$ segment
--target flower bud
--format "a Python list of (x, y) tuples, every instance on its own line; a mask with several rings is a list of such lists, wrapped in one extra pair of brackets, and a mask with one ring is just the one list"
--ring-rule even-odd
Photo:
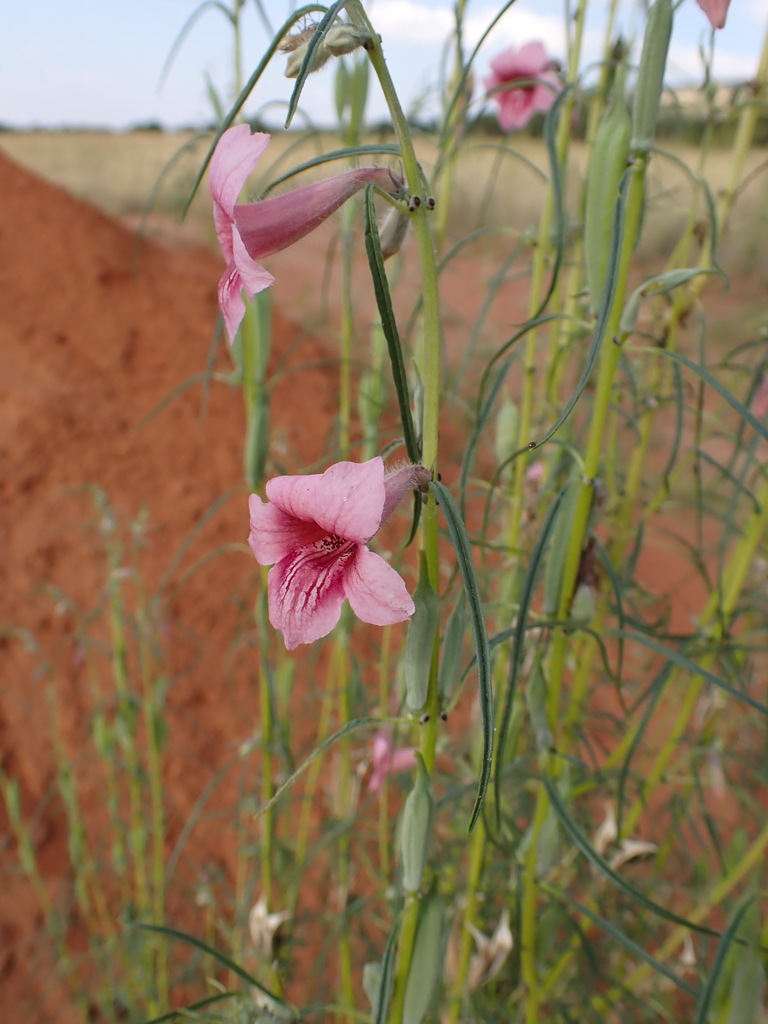
[(439, 618), (439, 598), (431, 583), (425, 553), (421, 551), (419, 581), (413, 595), (415, 610), (408, 627), (404, 663), (406, 699), (409, 710), (414, 713), (421, 712), (426, 703), (432, 661)]
[(380, 244), (383, 259), (386, 260), (400, 251), (405, 238), (410, 221), (408, 213), (395, 207), (389, 207), (379, 230)]
[[(371, 37), (367, 32), (347, 23), (338, 23), (329, 28), (315, 49), (312, 62), (311, 72), (317, 71), (324, 66), (331, 57), (338, 57), (352, 52), (361, 46), (366, 47), (371, 44)], [(290, 53), (284, 74), (288, 78), (295, 78), (299, 75), (315, 30), (315, 26), (310, 26), (302, 32), (288, 37), (280, 44), (281, 51)]]
[(403, 1010), (403, 1024), (421, 1024), (429, 1009), (440, 974), (443, 958), (442, 932), (443, 928), (443, 903), (434, 889), (423, 901), (420, 910), (412, 957), (406, 985)]
[(435, 804), (432, 784), (421, 754), (417, 752), (417, 776), (413, 788), (406, 799), (403, 811), (400, 841), (403, 876), (403, 887), (406, 893), (415, 893), (419, 889), (427, 859)]

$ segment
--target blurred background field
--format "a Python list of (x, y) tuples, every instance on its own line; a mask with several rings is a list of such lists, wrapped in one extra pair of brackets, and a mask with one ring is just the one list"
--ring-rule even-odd
[[(201, 187), (183, 224), (180, 215), (212, 136), (208, 133), (150, 131), (126, 132), (0, 132), (0, 147), (15, 159), (73, 194), (137, 225), (145, 212), (147, 230), (215, 246), (207, 187)], [(502, 149), (498, 135), (475, 134), (461, 146), (449, 222), (451, 235), (457, 238), (477, 229), (505, 225), (505, 236), (532, 229), (538, 218), (549, 172), (543, 139), (520, 136)], [(651, 164), (648, 211), (640, 253), (645, 259), (670, 253), (687, 215), (692, 181), (682, 167), (695, 168), (698, 148), (664, 138)], [(754, 147), (747, 158), (745, 180), (721, 246), (731, 274), (741, 272), (759, 276), (768, 262), (768, 148)], [(292, 167), (343, 145), (340, 138), (330, 133), (275, 133), (257, 174), (264, 187)], [(711, 148), (705, 176), (715, 198), (728, 182), (732, 149), (723, 145)], [(582, 188), (586, 157), (586, 144), (574, 140), (569, 151), (568, 195), (572, 202)], [(417, 152), (428, 176), (436, 158), (434, 140), (417, 136)], [(368, 135), (364, 142), (392, 143), (392, 135), (380, 133)], [(322, 168), (315, 176), (331, 172)]]

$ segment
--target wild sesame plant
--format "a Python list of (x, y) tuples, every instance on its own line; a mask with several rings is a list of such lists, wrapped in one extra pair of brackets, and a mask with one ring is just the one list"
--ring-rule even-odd
[[(259, 420), (259, 472), (249, 474), (252, 493), (250, 546), (262, 566), (259, 628), (281, 630), (287, 650), (328, 638), (327, 690), (313, 752), (276, 786), (270, 720), (264, 724), (261, 872), (265, 884), (250, 931), (266, 962), (240, 1007), (249, 1020), (330, 1019), (416, 1024), (422, 1021), (756, 1021), (766, 1019), (765, 804), (766, 625), (765, 544), (768, 509), (764, 343), (747, 328), (726, 346), (708, 339), (707, 298), (727, 277), (717, 257), (767, 90), (768, 35), (748, 100), (738, 110), (730, 189), (715, 198), (707, 185), (707, 136), (689, 180), (688, 212), (673, 252), (652, 266), (637, 251), (654, 204), (650, 167), (667, 158), (655, 141), (675, 11), (672, 0), (650, 3), (643, 38), (629, 45), (614, 34), (619, 3), (610, 4), (597, 80), (581, 72), (587, 0), (574, 4), (562, 68), (535, 39), (496, 55), (478, 91), (477, 51), (465, 50), (466, 3), (459, 0), (431, 171), (419, 159), (420, 136), (404, 114), (375, 23), (375, 5), (342, 0), (328, 8), (313, 4), (290, 16), (268, 50), (288, 53), (287, 77), (296, 79), (286, 124), (320, 68), (336, 59), (336, 103), (346, 147), (327, 155), (351, 169), (275, 197), (238, 205), (238, 196), (269, 138), (233, 121), (259, 89), (260, 63), (225, 119), (209, 153), (217, 234), (227, 266), (218, 293), (229, 342), (257, 353), (266, 313), (251, 304), (274, 279), (257, 261), (295, 242), (364, 188), (363, 201), (343, 207), (344, 275), (338, 438), (322, 473), (274, 475), (265, 416)], [(488, 302), (522, 270), (528, 278), (528, 316), (486, 346), (463, 352), (456, 394), (469, 412), (459, 440), (441, 447), (447, 404), (442, 275), (472, 239), (450, 237), (458, 151), (470, 144), (477, 110), (495, 108), (506, 139), (497, 147), (496, 184), (520, 189), (513, 134), (540, 112), (550, 169), (539, 225), (528, 246), (494, 245), (503, 269), (489, 287)], [(319, 796), (319, 763), (335, 757), (331, 813), (338, 826), (334, 903), (341, 923), (324, 936), (296, 914), (300, 881), (271, 864), (277, 839), (294, 847), (298, 874), (311, 863), (308, 818), (281, 814), (286, 795), (303, 782), (304, 809)], [(648, 532), (676, 533), (689, 565), (707, 595), (688, 624), (642, 582)], [(408, 490), (414, 492), (415, 588), (367, 545)], [(362, 229), (378, 312), (369, 347), (354, 338), (351, 238)], [(275, 954), (275, 932), (326, 950), (309, 1006), (292, 1005), (291, 953)], [(388, 104), (395, 142), (364, 145), (362, 113), (370, 75)], [(568, 198), (574, 118), (584, 110), (590, 162), (575, 205)], [(416, 306), (404, 308), (390, 267), (403, 248), (416, 249), (420, 279)], [(376, 844), (366, 846), (367, 810), (355, 764), (368, 744), (373, 770), (366, 789), (377, 801)], [(354, 651), (378, 627), (379, 662), (362, 663)], [(713, 30), (723, 27), (729, 4), (698, 1)], [(410, 776), (399, 812), (386, 797)], [(380, 411), (398, 416), (394, 437)]]
[[(640, 40), (617, 38), (618, 0), (607, 6), (602, 62), (590, 77), (581, 60), (588, 0), (566, 4), (568, 53), (561, 67), (538, 40), (524, 40), (483, 67), (467, 43), (467, 2), (458, 0), (438, 119), (430, 139), (405, 116), (376, 25), (376, 4), (307, 5), (288, 17), (221, 124), (206, 160), (224, 269), (218, 288), (224, 330), (242, 385), (248, 421), (243, 463), (250, 494), (250, 546), (258, 564), (253, 649), (260, 689), (259, 764), (253, 819), (258, 837), (240, 851), (229, 947), (208, 935), (181, 934), (169, 920), (144, 921), (164, 973), (163, 941), (185, 941), (204, 953), (219, 986), (153, 1020), (368, 1021), (378, 1024), (607, 1021), (736, 1024), (766, 1021), (766, 808), (768, 433), (767, 323), (741, 323), (737, 337), (714, 337), (707, 305), (728, 280), (718, 252), (740, 191), (766, 186), (744, 168), (768, 94), (768, 31), (757, 70), (737, 111), (729, 185), (715, 196), (707, 181), (713, 145), (707, 126), (675, 224), (680, 227), (671, 252), (642, 255), (643, 230), (668, 197), (656, 195), (652, 168), (671, 159), (656, 139), (676, 4), (652, 0)], [(322, 466), (284, 468), (269, 432), (269, 258), (335, 215), (340, 221), (342, 279), (337, 428)], [(323, 172), (320, 180), (245, 203), (239, 197), (270, 139), (240, 121), (268, 62), (283, 52), (293, 87), (286, 125), (320, 69), (333, 76), (342, 145), (295, 169)], [(478, 117), (495, 111), (503, 134), (494, 140), (494, 188), (526, 188), (517, 132), (540, 114), (549, 168), (538, 225), (482, 224), (465, 237), (452, 232), (460, 159), (476, 144)], [(497, 262), (479, 318), (457, 353), (445, 310), (447, 275), (459, 260), (491, 256)], [(649, 558), (661, 548), (703, 595), (691, 618), (648, 575)], [(297, 663), (322, 695), (310, 750), (292, 746)], [(365, 338), (356, 333), (355, 240), (362, 232), (375, 302)], [(380, 88), (390, 114), (394, 141), (365, 141), (365, 97)], [(492, 301), (525, 279), (524, 313), (500, 332), (486, 315)], [(725, 22), (729, 2), (697, 0), (714, 34)], [(395, 268), (416, 256), (418, 299), (410, 301)], [(575, 160), (574, 126), (582, 116), (589, 159), (583, 178)], [(324, 914), (302, 912), (320, 873)], [(482, 42), (511, 3), (490, 18)], [(314, 660), (294, 661), (311, 644)]]

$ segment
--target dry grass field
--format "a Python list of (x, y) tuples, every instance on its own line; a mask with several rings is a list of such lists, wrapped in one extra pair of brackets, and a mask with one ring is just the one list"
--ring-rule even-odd
[[(0, 146), (9, 156), (78, 197), (90, 201), (112, 215), (134, 220), (150, 208), (165, 231), (176, 222), (210, 142), (210, 134), (145, 132), (122, 133), (92, 132), (11, 132), (0, 134)], [(512, 154), (501, 155), (497, 139), (472, 138), (463, 146), (457, 169), (450, 222), (452, 236), (458, 237), (480, 226), (507, 224), (514, 234), (524, 232), (536, 223), (548, 168), (543, 141), (520, 136)], [(644, 231), (644, 253), (667, 252), (685, 219), (692, 184), (680, 166), (696, 167), (699, 152), (694, 147), (675, 145), (668, 155), (659, 154), (652, 163), (650, 199)], [(753, 271), (768, 255), (764, 225), (768, 216), (768, 178), (765, 173), (765, 153), (753, 149), (747, 164), (747, 185), (739, 195), (727, 238), (723, 240), (731, 270)], [(264, 186), (293, 167), (342, 145), (331, 134), (274, 134), (258, 180)], [(214, 243), (208, 195), (204, 188), (196, 198), (181, 234), (184, 238)], [(717, 148), (708, 155), (705, 176), (714, 196), (728, 185), (731, 150)], [(576, 209), (586, 161), (585, 147), (577, 142), (572, 146), (567, 182), (570, 210)], [(435, 144), (426, 137), (417, 144), (420, 158), (428, 177), (435, 158)]]

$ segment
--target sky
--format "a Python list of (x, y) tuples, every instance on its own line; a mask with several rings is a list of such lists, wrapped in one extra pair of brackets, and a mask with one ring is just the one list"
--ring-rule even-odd
[[(209, 80), (226, 101), (232, 98), (233, 36), (231, 24), (210, 0), (190, 27), (161, 86), (162, 69), (187, 19), (200, 8), (201, 0), (39, 0), (23, 3), (6, 0), (0, 20), (0, 124), (9, 127), (83, 127), (121, 129), (154, 121), (168, 128), (210, 123), (214, 118), (205, 83)], [(402, 103), (407, 109), (424, 97), (438, 79), (444, 44), (453, 23), (453, 0), (367, 0), (366, 9), (382, 38), (386, 55)], [(556, 58), (565, 58), (564, 0), (516, 0), (481, 49), (476, 67), (479, 78), (486, 74), (490, 60), (508, 46), (539, 38)], [(768, 24), (768, 0), (733, 0), (725, 28), (715, 33), (714, 76), (725, 82), (744, 81), (754, 74)], [(701, 47), (709, 47), (710, 26), (694, 0), (682, 0), (676, 16), (669, 68), (670, 85), (697, 85), (702, 79)], [(261, 117), (270, 128), (280, 126), (293, 84), (283, 77), (284, 57), (277, 55), (245, 107), (247, 117)], [(333, 125), (333, 73), (326, 68), (310, 78), (302, 104), (304, 115), (316, 124)], [(262, 56), (268, 37), (253, 0), (246, 0), (242, 11), (243, 65), (246, 79)], [(598, 59), (609, 0), (590, 0), (584, 46), (583, 67)], [(501, 5), (491, 0), (468, 0), (465, 38), (473, 45)], [(642, 0), (621, 0), (618, 29), (635, 40), (642, 25)], [(286, 0), (261, 0), (275, 29), (297, 5)], [(368, 111), (369, 121), (385, 116), (386, 108), (377, 90), (372, 90)]]

